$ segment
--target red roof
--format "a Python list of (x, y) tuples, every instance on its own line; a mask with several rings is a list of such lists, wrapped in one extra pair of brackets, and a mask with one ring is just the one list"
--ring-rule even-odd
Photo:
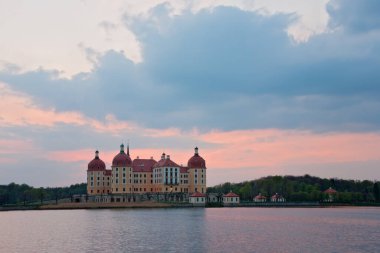
[(109, 176), (113, 175), (112, 174), (112, 170), (105, 170), (104, 173), (104, 175)]
[(181, 166), (180, 169), (180, 173), (187, 173), (188, 171), (188, 167), (185, 167)]
[(194, 193), (189, 197), (206, 197), (206, 195), (202, 193), (196, 192)]
[(122, 166), (126, 167), (130, 167), (132, 165), (132, 161), (129, 155), (129, 145), (127, 148), (127, 155), (124, 151), (124, 146), (122, 143), (120, 146), (120, 153), (115, 156), (112, 163), (112, 166), (118, 166), (122, 167)]
[(270, 198), (274, 199), (278, 199), (283, 198), (280, 194), (277, 193), (275, 194)]
[(264, 196), (260, 194), (256, 196), (255, 199), (266, 199), (266, 196)]
[(324, 193), (331, 194), (335, 194), (338, 192), (331, 187), (330, 188), (324, 191)]
[(157, 162), (153, 159), (134, 159), (132, 163), (132, 167), (134, 172), (152, 172), (153, 167)]
[(153, 166), (154, 168), (161, 167), (180, 167), (180, 166), (171, 160), (169, 159), (171, 158), (164, 158), (160, 160)]
[(88, 171), (102, 171), (106, 169), (106, 166), (104, 162), (100, 159), (98, 155), (99, 153), (97, 150), (95, 153), (95, 157), (88, 165)]
[(198, 149), (196, 146), (194, 156), (189, 159), (188, 162), (188, 167), (191, 168), (202, 168), (206, 169), (206, 163), (204, 159), (198, 154)]
[(238, 197), (240, 196), (232, 192), (229, 193), (223, 196), (224, 197)]

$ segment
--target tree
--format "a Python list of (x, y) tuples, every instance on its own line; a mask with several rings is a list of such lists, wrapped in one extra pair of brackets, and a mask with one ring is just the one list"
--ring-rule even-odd
[(40, 198), (41, 206), (43, 204), (43, 200), (44, 196), (43, 188), (41, 186), (40, 188), (40, 192), (39, 190)]
[(380, 202), (380, 191), (378, 182), (375, 182), (373, 186), (373, 191), (374, 197), (376, 202)]
[(240, 188), (240, 194), (241, 194), (243, 199), (249, 199), (251, 198), (252, 186), (250, 182), (246, 182), (242, 188)]

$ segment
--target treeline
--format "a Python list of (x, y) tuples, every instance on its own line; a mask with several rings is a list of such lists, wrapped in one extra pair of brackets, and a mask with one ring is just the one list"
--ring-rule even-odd
[(64, 198), (70, 198), (76, 194), (86, 194), (86, 188), (87, 184), (84, 183), (80, 184), (75, 184), (68, 187), (42, 188), (35, 188), (25, 184), (20, 184), (11, 183), (8, 185), (0, 185), (0, 205), (15, 204), (37, 204), (43, 201), (49, 201), (56, 200)]
[(380, 202), (380, 193), (379, 183), (366, 180), (361, 181), (359, 180), (325, 179), (308, 175), (302, 176), (270, 176), (250, 181), (235, 184), (231, 183), (226, 183), (212, 187), (207, 187), (207, 192), (214, 192), (227, 193), (232, 191), (240, 195), (243, 201), (252, 201), (253, 198), (260, 193), (269, 198), (276, 193), (281, 194), (288, 201), (323, 201), (327, 196), (323, 192), (330, 187), (338, 191), (335, 198), (335, 201), (344, 203), (367, 202)]

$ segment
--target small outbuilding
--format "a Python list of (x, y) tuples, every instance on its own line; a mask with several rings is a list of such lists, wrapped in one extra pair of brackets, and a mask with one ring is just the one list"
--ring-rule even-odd
[(189, 199), (189, 203), (193, 204), (195, 206), (205, 206), (206, 202), (206, 194), (201, 193), (197, 192), (196, 192), (191, 195), (190, 195)]
[(208, 193), (207, 196), (207, 203), (221, 203), (222, 201), (222, 196), (224, 196), (220, 193)]
[(265, 202), (267, 201), (267, 197), (263, 195), (260, 193), (258, 195), (254, 197), (253, 201), (256, 202)]
[(281, 195), (277, 193), (275, 194), (271, 197), (271, 202), (286, 202), (286, 199)]
[(231, 191), (230, 193), (224, 195), (223, 198), (223, 205), (226, 206), (232, 206), (239, 205), (240, 201), (240, 196), (236, 194)]
[(328, 189), (323, 192), (325, 195), (326, 196), (324, 200), (326, 201), (324, 202), (333, 202), (336, 198), (336, 196), (338, 192), (334, 189), (332, 187), (328, 187), (330, 188)]

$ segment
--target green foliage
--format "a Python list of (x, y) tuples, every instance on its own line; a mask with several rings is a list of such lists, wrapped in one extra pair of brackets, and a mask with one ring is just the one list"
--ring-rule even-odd
[(68, 187), (44, 188), (36, 188), (29, 186), (25, 184), (20, 185), (13, 183), (8, 184), (10, 185), (0, 185), (0, 205), (11, 204), (22, 204), (35, 203), (45, 201), (54, 200), (64, 198), (70, 198), (74, 194), (86, 194), (86, 183), (72, 185)]
[(265, 196), (269, 197), (277, 193), (282, 195), (289, 201), (321, 201), (327, 199), (327, 195), (322, 192), (331, 187), (332, 187), (339, 192), (334, 199), (339, 202), (346, 203), (352, 203), (380, 201), (380, 191), (379, 184), (366, 180), (362, 181), (356, 180), (346, 180), (334, 178), (330, 179), (325, 179), (308, 175), (302, 176), (270, 176), (254, 180), (235, 184), (227, 183), (207, 188), (207, 192), (212, 192), (227, 193), (232, 191), (240, 195), (242, 200), (252, 201), (253, 197), (260, 193)]
[(374, 197), (376, 202), (380, 202), (380, 187), (378, 182), (377, 182), (375, 183), (374, 183), (373, 187), (373, 191)]

